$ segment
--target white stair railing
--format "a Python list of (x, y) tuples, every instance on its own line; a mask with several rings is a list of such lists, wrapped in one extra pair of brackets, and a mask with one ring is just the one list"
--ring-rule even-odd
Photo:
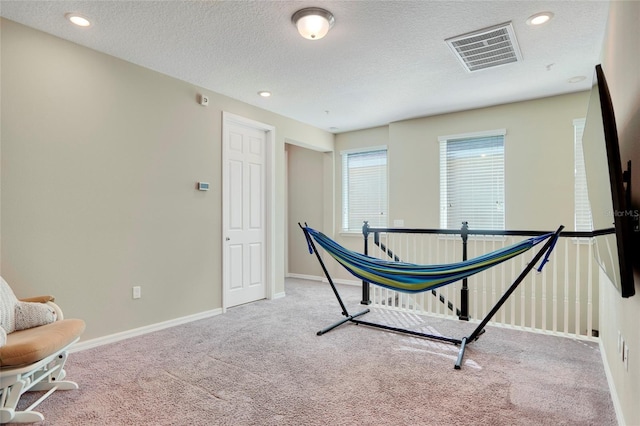
[[(598, 322), (598, 289), (592, 280), (597, 266), (593, 260), (592, 244), (590, 239), (561, 236), (549, 261), (540, 273), (532, 271), (489, 323), (494, 325), (591, 340), (597, 338)], [(436, 234), (378, 232), (379, 242), (386, 247), (387, 253), (370, 240), (369, 245), (369, 255), (390, 260), (388, 251), (403, 261), (420, 264), (446, 264), (462, 261), (462, 242), (460, 236)], [(376, 307), (449, 318), (458, 320), (456, 308), (460, 308), (462, 282), (457, 282), (437, 289), (438, 297), (429, 292), (410, 294), (395, 291), (372, 285), (370, 289), (371, 304)], [(533, 257), (538, 247), (529, 252), (468, 278), (469, 298), (469, 316), (471, 321), (483, 318), (511, 283)], [(467, 250), (469, 259), (515, 243), (527, 237), (517, 236), (488, 236), (474, 235), (468, 237)], [(448, 303), (454, 308), (449, 310)]]

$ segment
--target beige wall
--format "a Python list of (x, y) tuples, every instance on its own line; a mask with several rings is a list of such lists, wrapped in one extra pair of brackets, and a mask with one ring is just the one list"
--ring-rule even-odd
[[(505, 146), (506, 167), (505, 172), (505, 191), (506, 229), (554, 230), (561, 224), (571, 231), (574, 225), (573, 213), (574, 209), (573, 120), (586, 116), (589, 91), (449, 114), (421, 118), (393, 123), (388, 126), (336, 135), (336, 151), (371, 146), (388, 145), (390, 224), (396, 219), (402, 219), (406, 228), (439, 228), (439, 146), (438, 137), (500, 129), (506, 129)], [(336, 154), (335, 197), (336, 237), (342, 244), (356, 250), (362, 250), (362, 237), (339, 235), (340, 226), (341, 196), (340, 156)], [(353, 279), (341, 268), (336, 268), (336, 276), (342, 279)]]
[(322, 271), (315, 257), (309, 254), (305, 238), (297, 223), (306, 224), (315, 229), (320, 229), (324, 227), (325, 212), (323, 208), (325, 202), (324, 197), (325, 189), (324, 174), (324, 157), (329, 154), (295, 146), (287, 145), (288, 161), (288, 224), (287, 228), (288, 234), (289, 273), (300, 276), (317, 277), (321, 276)]
[[(608, 82), (615, 111), (623, 162), (631, 158), (633, 165), (633, 208), (640, 210), (640, 58), (636, 52), (640, 52), (640, 2), (612, 1), (603, 50), (603, 69)], [(601, 341), (613, 385), (613, 393), (617, 394), (619, 402), (618, 408), (623, 424), (632, 425), (640, 424), (640, 348), (640, 273), (636, 267), (635, 274), (635, 282), (636, 296), (623, 300), (605, 276), (601, 273), (601, 313), (600, 317)], [(629, 348), (629, 370), (625, 370), (617, 349), (618, 330), (622, 334)], [(638, 244), (634, 255), (637, 262), (640, 257)]]
[[(275, 190), (275, 292), (284, 292), (285, 226), (285, 141), (296, 141), (322, 151), (332, 150), (334, 135), (212, 92), (3, 19), (1, 23), (2, 146), (1, 182), (1, 273), (20, 297), (54, 293), (68, 316), (84, 318), (88, 324), (84, 340), (221, 308), (221, 117), (224, 110), (276, 127)], [(203, 193), (195, 190), (196, 181), (211, 182), (211, 190)], [(210, 105), (205, 108), (197, 103), (199, 92), (210, 95)], [(132, 301), (131, 286), (142, 285), (142, 299)]]
[(406, 227), (439, 228), (439, 136), (462, 134), (506, 128), (505, 145), (505, 195), (506, 229), (552, 230), (563, 224), (569, 229), (573, 229), (573, 119), (585, 116), (588, 92), (579, 93), (431, 117), (396, 123), (390, 125), (389, 160), (391, 165), (390, 174), (390, 220), (403, 219)]

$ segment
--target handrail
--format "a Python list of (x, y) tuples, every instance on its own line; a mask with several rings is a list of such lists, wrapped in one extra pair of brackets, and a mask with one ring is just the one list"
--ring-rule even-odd
[[(367, 233), (377, 233), (381, 232), (392, 233), (410, 233), (427, 234), (460, 235), (462, 231), (459, 229), (437, 229), (431, 228), (427, 229), (411, 228), (378, 228), (368, 227), (367, 221), (363, 226), (363, 235), (365, 232), (365, 225)], [(554, 231), (513, 230), (478, 230), (468, 229), (467, 232), (470, 235), (516, 236), (538, 236), (547, 234)], [(564, 231), (560, 233), (560, 237), (587, 238), (591, 238), (602, 235), (615, 234), (615, 228), (605, 228), (605, 229), (590, 231)]]
[[(463, 261), (467, 261), (467, 244), (468, 236), (472, 235), (493, 236), (526, 236), (530, 237), (544, 235), (550, 231), (517, 230), (478, 230), (468, 229), (468, 222), (462, 222), (462, 229), (430, 229), (408, 228), (377, 228), (369, 227), (368, 222), (364, 221), (362, 229), (364, 240), (364, 254), (368, 254), (368, 237), (370, 233), (374, 233), (374, 243), (392, 259), (396, 261), (402, 260), (381, 242), (378, 234), (383, 233), (422, 234), (456, 235), (460, 235), (462, 240)], [(462, 285), (460, 299), (460, 308), (455, 308), (451, 302), (446, 300), (443, 296), (438, 294), (434, 289), (431, 293), (442, 303), (446, 304), (449, 310), (454, 311), (460, 320), (469, 320), (469, 308), (467, 279), (465, 278)], [(559, 237), (572, 238), (584, 238), (589, 239), (597, 236), (615, 233), (615, 227), (591, 231), (564, 231), (560, 233)], [(370, 291), (370, 283), (362, 280), (362, 299), (361, 303), (366, 305), (371, 304)]]

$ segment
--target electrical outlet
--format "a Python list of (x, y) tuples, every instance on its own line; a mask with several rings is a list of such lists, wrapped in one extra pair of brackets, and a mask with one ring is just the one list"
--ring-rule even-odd
[(137, 299), (141, 298), (141, 287), (139, 286), (134, 286), (132, 289), (132, 295), (133, 299)]

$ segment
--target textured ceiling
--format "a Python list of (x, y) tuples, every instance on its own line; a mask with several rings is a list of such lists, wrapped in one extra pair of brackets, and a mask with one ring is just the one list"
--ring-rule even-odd
[[(590, 89), (594, 66), (599, 62), (609, 5), (607, 1), (305, 1), (9, 1), (1, 0), (0, 13), (3, 17), (265, 109), (335, 133), (383, 125), (400, 120)], [(512, 22), (524, 61), (468, 74), (451, 52), (444, 39), (510, 21)], [(334, 14), (337, 23), (323, 40), (311, 41), (300, 37), (290, 19), (295, 10), (311, 6), (324, 7)], [(542, 11), (551, 11), (556, 15), (548, 24), (535, 28), (526, 25), (527, 17)], [(64, 17), (65, 13), (74, 11), (89, 17), (94, 24), (88, 28), (73, 27)], [(259, 90), (270, 90), (274, 96), (266, 99), (256, 95)], [(586, 76), (583, 82), (568, 83), (575, 76)]]

